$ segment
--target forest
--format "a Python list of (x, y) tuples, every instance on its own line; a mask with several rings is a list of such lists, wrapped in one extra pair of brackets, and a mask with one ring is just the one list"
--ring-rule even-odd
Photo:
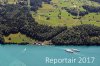
[[(90, 13), (94, 13), (92, 12), (96, 13), (100, 13), (100, 6), (97, 7), (88, 5), (84, 5), (82, 6), (85, 10), (86, 11), (81, 11), (76, 8), (69, 8), (65, 7), (61, 9), (64, 9), (72, 15), (77, 16), (79, 14), (79, 16), (84, 16)], [(79, 12), (80, 13), (78, 13), (78, 12)]]
[(83, 8), (87, 10), (87, 11), (91, 13), (92, 12), (96, 12), (96, 13), (100, 12), (100, 6), (96, 7), (87, 5), (84, 5)]
[(34, 11), (38, 10), (39, 7), (42, 7), (42, 2), (44, 2), (50, 4), (50, 1), (52, 0), (30, 0), (30, 2), (31, 10)]
[(74, 16), (80, 15), (78, 16), (84, 16), (88, 14), (90, 12), (86, 11), (80, 11), (75, 8), (69, 8), (71, 9), (67, 8), (64, 8), (67, 12)]
[[(27, 7), (21, 7), (18, 5), (4, 5), (6, 6), (1, 6), (2, 8), (0, 11), (0, 16), (1, 14), (0, 21), (0, 30), (1, 28), (0, 33), (1, 40), (0, 41), (1, 43), (4, 42), (3, 35), (6, 35), (7, 36), (12, 33), (12, 34), (17, 33), (19, 32), (28, 36), (32, 38), (34, 38), (40, 40), (40, 41), (49, 40), (58, 34), (68, 28), (66, 27), (61, 27), (57, 26), (59, 27), (54, 27), (43, 25), (41, 25), (36, 22), (35, 21), (32, 17), (30, 13), (29, 12)], [(9, 17), (10, 16), (12, 17)]]
[(60, 44), (69, 45), (100, 45), (100, 27), (99, 27), (92, 25), (81, 25), (79, 26), (75, 26), (64, 31), (52, 39), (52, 42), (57, 45), (62, 45)]
[(99, 3), (100, 3), (100, 0), (91, 0)]

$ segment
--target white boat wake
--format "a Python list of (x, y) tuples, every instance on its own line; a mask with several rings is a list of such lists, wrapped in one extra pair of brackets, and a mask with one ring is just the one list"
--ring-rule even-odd
[(72, 53), (79, 56), (85, 56), (85, 55), (78, 53)]
[(23, 50), (26, 51), (26, 48)]
[(22, 51), (23, 53), (26, 52), (27, 49), (25, 47)]

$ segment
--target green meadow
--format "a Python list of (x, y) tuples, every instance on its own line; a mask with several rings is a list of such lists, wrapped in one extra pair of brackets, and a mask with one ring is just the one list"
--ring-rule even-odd
[[(86, 15), (81, 17), (81, 19), (73, 19), (78, 16), (74, 16), (69, 13), (65, 10), (61, 9), (62, 7), (73, 8), (77, 8), (81, 11), (83, 11), (86, 9), (83, 9), (82, 5), (86, 4), (94, 6), (100, 6), (100, 4), (89, 0), (52, 0), (51, 3), (52, 4), (48, 4), (43, 2), (43, 3), (42, 7), (37, 10), (37, 12), (31, 12), (33, 17), (33, 19), (34, 17), (36, 21), (40, 24), (54, 26), (68, 26), (69, 27), (79, 25), (80, 25), (82, 21), (83, 24), (93, 24), (99, 26), (100, 26), (100, 13), (96, 14), (98, 13), (90, 13)], [(58, 18), (58, 16), (61, 11), (61, 19)]]
[(27, 36), (20, 33), (15, 33), (17, 34), (11, 34), (8, 36), (4, 36), (4, 39), (6, 43), (26, 43), (24, 42), (32, 44), (35, 40), (29, 37), (27, 37)]
[[(40, 24), (52, 26), (66, 26), (70, 27), (78, 25), (80, 25), (82, 21), (82, 24), (93, 24), (97, 26), (100, 26), (100, 13), (96, 14), (98, 13), (90, 13), (86, 15), (81, 17), (81, 19), (73, 19), (77, 17), (78, 16), (74, 16), (67, 12), (66, 10), (60, 8), (65, 7), (66, 7), (70, 9), (71, 8), (77, 8), (81, 11), (85, 11), (82, 6), (86, 4), (90, 5), (91, 7), (91, 5), (94, 6), (100, 6), (100, 4), (96, 2), (94, 2), (90, 0), (51, 0), (51, 3), (49, 4), (44, 2), (42, 3), (42, 7), (40, 7), (37, 11), (37, 12), (32, 11), (30, 12), (32, 15), (34, 19), (35, 17), (36, 22), (38, 22)], [(8, 4), (16, 4), (17, 0), (8, 0)], [(59, 14), (60, 13), (61, 13), (60, 17), (61, 16), (60, 20), (58, 16), (60, 15)]]
[(17, 0), (8, 0), (8, 4), (16, 4)]

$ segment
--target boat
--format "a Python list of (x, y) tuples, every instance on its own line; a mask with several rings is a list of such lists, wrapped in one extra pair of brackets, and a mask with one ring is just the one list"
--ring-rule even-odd
[(71, 53), (80, 52), (80, 50), (76, 49), (72, 49), (74, 48), (70, 49), (65, 49), (65, 51)]
[(80, 50), (76, 49), (72, 49), (74, 48), (70, 49), (75, 52), (80, 52)]
[(65, 49), (65, 51), (70, 53), (74, 53), (75, 52), (70, 49)]

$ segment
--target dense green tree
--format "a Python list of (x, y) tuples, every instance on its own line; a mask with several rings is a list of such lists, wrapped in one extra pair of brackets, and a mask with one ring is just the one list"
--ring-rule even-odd
[(63, 45), (61, 44), (68, 45), (96, 45), (96, 44), (100, 45), (100, 27), (99, 27), (92, 25), (79, 25), (81, 26), (76, 26), (72, 28), (70, 28), (67, 30), (66, 30), (59, 34), (55, 37), (52, 39), (52, 42), (57, 45), (60, 45), (58, 44)]

